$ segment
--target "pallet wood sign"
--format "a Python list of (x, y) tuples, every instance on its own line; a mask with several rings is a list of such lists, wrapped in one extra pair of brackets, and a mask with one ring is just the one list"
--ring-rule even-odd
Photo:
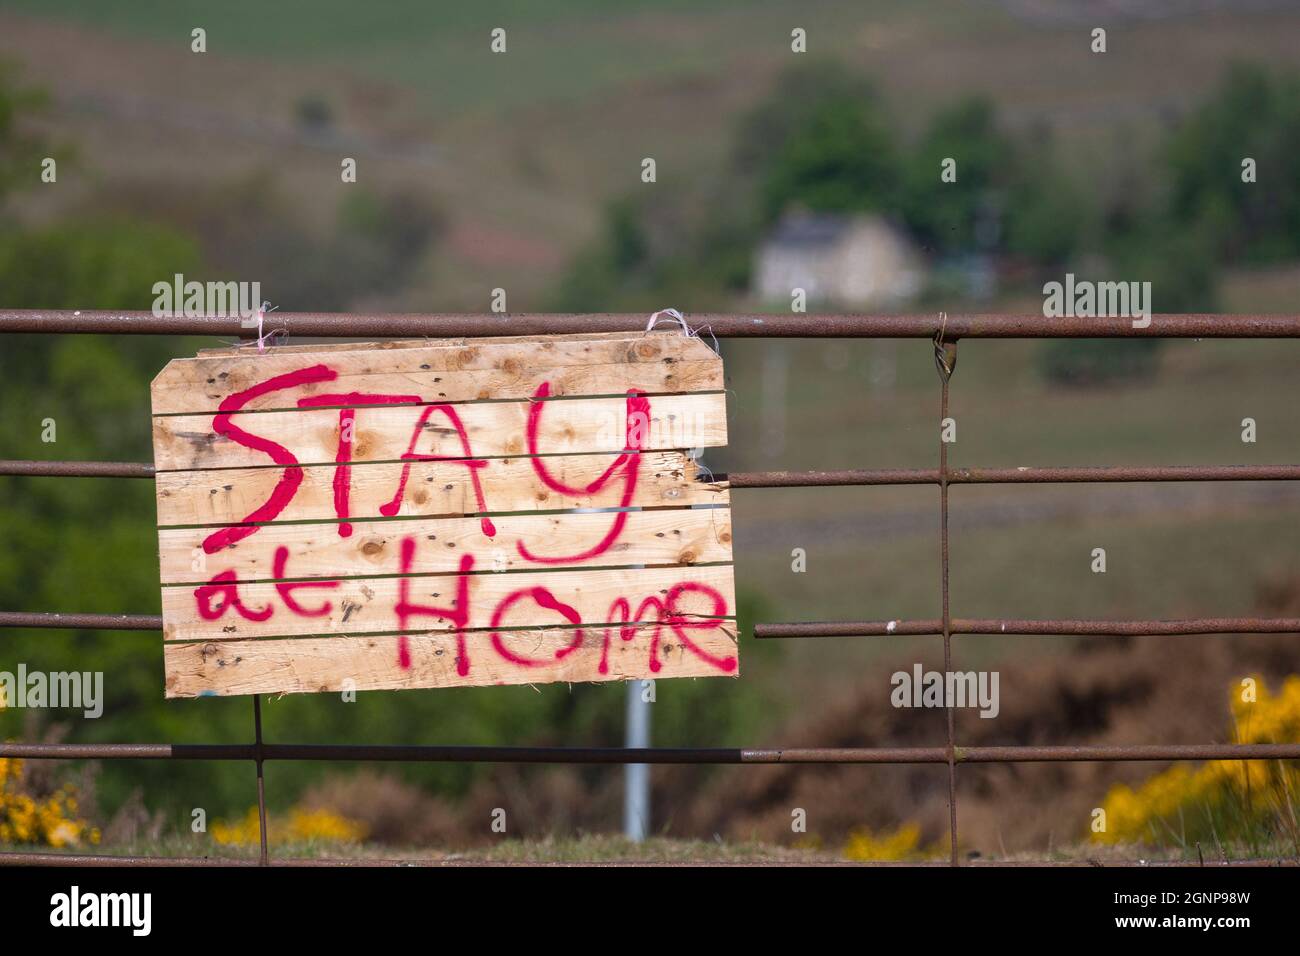
[(700, 340), (673, 331), (388, 343), (217, 350), (170, 362), (151, 385), (167, 698), (738, 674), (729, 497), (726, 483), (701, 480), (688, 450), (726, 444), (722, 360)]

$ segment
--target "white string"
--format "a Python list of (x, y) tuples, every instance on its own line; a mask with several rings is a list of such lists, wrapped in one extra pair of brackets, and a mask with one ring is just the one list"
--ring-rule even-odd
[(674, 321), (680, 325), (684, 334), (688, 337), (698, 338), (701, 330), (708, 332), (713, 342), (713, 350), (716, 354), (720, 354), (720, 346), (709, 325), (702, 325), (692, 330), (680, 311), (672, 308), (656, 311), (650, 316), (644, 334), (651, 332), (662, 317)]
[[(683, 333), (689, 338), (699, 338), (699, 333), (701, 329), (708, 332), (713, 341), (713, 351), (717, 354), (721, 354), (717, 340), (709, 326), (703, 325), (696, 329), (692, 330), (682, 315), (678, 310), (670, 308), (654, 312), (649, 318), (644, 335), (649, 333), (653, 330), (660, 319), (664, 317), (681, 325)], [(703, 448), (688, 449), (688, 457), (696, 463), (697, 467), (707, 473), (709, 482), (713, 482), (713, 473), (702, 460)]]
[(647, 334), (652, 331), (661, 317), (666, 317), (677, 322), (681, 325), (683, 331), (688, 337), (692, 335), (691, 331), (682, 314), (676, 309), (670, 308), (654, 312), (650, 317), (645, 330)]
[(273, 330), (269, 335), (263, 333), (265, 315), (267, 311), (275, 311), (276, 307), (270, 307), (269, 301), (263, 301), (260, 306), (257, 313), (257, 326), (258, 330), (257, 347), (259, 353), (264, 353), (266, 349), (265, 344), (267, 340), (275, 335), (277, 330)]

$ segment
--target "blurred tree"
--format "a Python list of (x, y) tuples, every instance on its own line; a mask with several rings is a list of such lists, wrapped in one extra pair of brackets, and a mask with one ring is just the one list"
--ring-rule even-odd
[(807, 125), (811, 110), (838, 104), (852, 107), (874, 99), (873, 87), (867, 80), (849, 71), (837, 61), (820, 60), (791, 67), (782, 72), (768, 95), (739, 120), (728, 162), (728, 172), (742, 181), (746, 191), (751, 193), (770, 170), (779, 149)]
[(1003, 249), (1006, 253), (1052, 269), (1062, 266), (1083, 247), (1086, 240), (1095, 233), (1095, 208), (1063, 171), (1055, 156), (1052, 137), (1044, 135), (1041, 139), (1022, 143), (1018, 151), (1012, 181), (1015, 187), (1008, 190), (1004, 221)]
[(899, 180), (898, 159), (886, 123), (874, 98), (852, 99), (837, 96), (805, 104), (806, 116), (783, 140), (773, 146), (773, 157), (761, 180), (760, 200), (764, 218), (770, 222), (791, 206), (801, 206), (816, 211), (849, 212), (865, 211), (892, 212), (896, 207)]
[[(1185, 227), (1157, 205), (1125, 203), (1122, 214), (1108, 215), (1100, 267), (1077, 266), (1078, 279), (1150, 282), (1151, 301), (1146, 304), (1154, 312), (1213, 312), (1216, 306), (1217, 272), (1215, 241), (1205, 230)], [(1165, 339), (1148, 338), (1131, 340), (1109, 339), (1056, 339), (1040, 344), (1040, 368), (1047, 381), (1067, 385), (1094, 385), (1149, 380), (1155, 376)]]
[[(158, 600), (153, 484), (139, 481), (0, 477), (0, 532), (7, 544), (0, 554), (0, 606), (11, 609), (131, 613), (157, 612)], [(145, 337), (6, 335), (0, 359), (0, 458), (150, 460), (148, 381), (177, 350), (193, 347), (184, 341)], [(170, 229), (107, 219), (0, 235), (0, 308), (148, 309), (154, 281), (199, 264), (195, 244)], [(4, 635), (3, 670), (25, 661), (30, 669), (104, 672), (105, 717), (86, 722), (65, 712), (6, 712), (12, 727), (22, 721), (27, 738), (73, 719), (78, 740), (158, 738), (162, 648), (155, 633), (15, 631)], [(106, 770), (99, 789), (107, 807), (115, 806), (144, 780), (161, 786), (166, 770), (116, 763)]]
[[(1170, 175), (1170, 212), (1180, 228), (1193, 228), (1215, 237), (1215, 253), (1228, 261), (1271, 262), (1300, 256), (1300, 79), (1293, 75), (1276, 77), (1256, 65), (1234, 65), (1214, 96), (1193, 112), (1184, 126), (1173, 136), (1167, 147)], [(1254, 182), (1243, 181), (1243, 160), (1254, 160)]]
[(43, 109), (48, 99), (41, 91), (18, 86), (17, 71), (12, 64), (0, 60), (0, 205), (7, 195), (24, 182), (33, 183), (39, 181), (41, 159), (50, 153), (50, 148), (43, 138), (24, 128), (19, 118), (25, 114), (29, 115)]
[(444, 221), (437, 207), (423, 195), (401, 192), (378, 194), (350, 185), (337, 209), (337, 228), (321, 237), (312, 233), (269, 172), (260, 171), (197, 191), (150, 183), (121, 188), (91, 212), (101, 215), (147, 217), (195, 237), (202, 253), (204, 272), (191, 278), (261, 282), (264, 295), (278, 306), (295, 310), (344, 310), (359, 298), (395, 293), (407, 282), (443, 229)]
[(608, 311), (647, 282), (646, 270), (649, 257), (649, 241), (640, 204), (630, 197), (624, 197), (606, 204), (601, 231), (593, 243), (583, 250), (567, 269), (552, 299), (552, 307), (559, 311)]
[[(989, 101), (972, 97), (937, 113), (911, 154), (903, 175), (902, 214), (918, 239), (927, 246), (944, 252), (971, 251), (996, 245), (1000, 237), (1000, 216), (1015, 169), (1015, 145), (997, 126), (995, 110)], [(944, 161), (955, 160), (955, 182), (943, 182), (940, 177)]]

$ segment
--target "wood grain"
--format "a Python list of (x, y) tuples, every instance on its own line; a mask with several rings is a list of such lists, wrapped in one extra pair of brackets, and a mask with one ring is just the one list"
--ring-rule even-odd
[[(278, 549), (286, 548), (285, 578), (332, 578), (399, 573), (398, 543), (408, 535), (421, 541), (410, 574), (456, 574), (463, 554), (473, 553), (484, 571), (538, 570), (538, 566), (522, 558), (516, 547), (521, 540), (534, 552), (559, 555), (584, 553), (606, 536), (618, 514), (605, 512), (502, 516), (494, 519), (495, 535), (487, 537), (478, 518), (434, 520), (418, 519), (353, 523), (349, 537), (340, 536), (338, 523), (266, 525), (252, 535), (208, 556), (201, 546), (210, 529), (164, 529), (158, 533), (162, 584), (200, 583), (223, 571), (234, 570), (239, 581), (274, 580), (273, 558)], [(733, 554), (729, 508), (629, 512), (618, 538), (607, 551), (580, 563), (584, 567), (640, 565), (686, 565), (729, 562)]]
[(224, 398), (271, 378), (323, 362), (337, 373), (332, 381), (307, 384), (254, 398), (245, 407), (250, 410), (295, 408), (297, 398), (324, 393), (420, 394), (428, 401), (466, 402), (489, 399), (529, 399), (543, 382), (549, 382), (551, 396), (615, 395), (635, 389), (656, 393), (722, 390), (722, 360), (700, 340), (670, 333), (622, 334), (549, 341), (526, 337), (484, 341), (414, 342), (333, 346), (278, 347), (261, 354), (249, 349), (222, 351), (170, 362), (152, 382), (153, 414), (215, 413)]
[[(471, 455), (466, 455), (461, 439), (445, 414), (436, 412), (426, 421), (413, 453), (451, 458), (483, 458), (526, 455), (530, 402), (485, 402), (454, 406), (470, 445)], [(627, 446), (627, 401), (621, 398), (547, 401), (540, 417), (537, 448), (539, 454), (620, 452)], [(156, 416), (153, 423), (155, 466), (160, 471), (267, 466), (275, 463), (268, 455), (213, 431), (213, 416)], [(685, 449), (726, 444), (725, 395), (717, 393), (651, 397), (648, 422), (641, 422), (644, 450)], [(330, 408), (235, 415), (238, 428), (286, 448), (302, 465), (335, 462), (342, 430), (340, 411)], [(406, 454), (424, 409), (419, 406), (377, 406), (356, 409), (352, 432), (351, 461), (396, 461)]]
[[(597, 629), (585, 633), (583, 646), (557, 660), (554, 652), (572, 644), (573, 632), (557, 628), (509, 634), (509, 648), (532, 659), (552, 659), (545, 667), (522, 667), (502, 658), (492, 648), (487, 634), (466, 635), (468, 674), (459, 674), (457, 640), (450, 634), (420, 634), (408, 636), (410, 667), (399, 665), (396, 636), (311, 638), (307, 639), (168, 644), (164, 649), (167, 698), (275, 693), (304, 693), (567, 682), (613, 681), (640, 678), (739, 676), (738, 664), (726, 671), (685, 647), (668, 628), (661, 631), (655, 654), (659, 670), (650, 669), (650, 648), (655, 628), (640, 627), (625, 641), (615, 628), (605, 650), (605, 635)], [(738, 642), (734, 624), (728, 622), (712, 629), (690, 631), (690, 641), (717, 660), (737, 659)]]
[[(451, 609), (458, 607), (458, 578), (452, 574), (403, 578), (344, 578), (333, 588), (311, 587), (292, 591), (292, 598), (308, 609), (329, 607), (323, 616), (303, 616), (287, 611), (278, 585), (267, 583), (238, 585), (239, 600), (253, 614), (270, 607), (272, 615), (264, 621), (248, 620), (230, 608), (213, 621), (200, 617), (193, 585), (162, 587), (163, 635), (165, 641), (215, 641), (248, 638), (398, 631), (402, 628), (396, 612), (402, 580), (408, 581), (409, 603), (449, 609), (443, 616), (417, 615), (408, 622), (407, 630), (454, 630)], [(626, 599), (634, 612), (648, 596), (663, 601), (676, 586), (690, 581), (713, 589), (723, 597), (727, 617), (735, 613), (733, 573), (730, 565), (711, 565), (691, 568), (579, 570), (467, 575), (470, 612), (466, 629), (489, 629), (496, 606), (512, 594), (534, 588), (546, 588), (555, 600), (574, 609), (584, 623), (602, 624), (621, 620), (617, 608), (620, 597)], [(517, 602), (500, 622), (501, 627), (554, 626), (564, 622), (557, 612), (540, 606), (529, 598)], [(713, 616), (716, 605), (702, 593), (685, 593), (675, 604), (681, 614)], [(220, 594), (209, 603), (215, 612), (226, 605)]]
[[(284, 473), (281, 467), (158, 473), (156, 480), (158, 525), (224, 525), (240, 522), (267, 500)], [(573, 497), (543, 485), (529, 457), (493, 459), (478, 471), (489, 513), (611, 507), (619, 506), (625, 483), (616, 477), (594, 492)], [(698, 465), (679, 451), (642, 453), (632, 506), (665, 507), (728, 503), (726, 483), (698, 481)], [(429, 461), (411, 463), (408, 480), (394, 517), (457, 516), (479, 512), (464, 463)], [(402, 463), (358, 463), (350, 469), (350, 514), (357, 518), (380, 517), (379, 507), (392, 501), (399, 486)], [(304, 466), (302, 482), (277, 521), (326, 520), (336, 517), (334, 495), (335, 465)], [(618, 455), (546, 456), (545, 469), (559, 484), (572, 488), (587, 488), (608, 470)]]

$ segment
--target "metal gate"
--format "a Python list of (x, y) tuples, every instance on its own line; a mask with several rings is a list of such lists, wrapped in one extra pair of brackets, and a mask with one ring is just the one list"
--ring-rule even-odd
[[(359, 861), (271, 858), (268, 849), (263, 765), (268, 761), (395, 761), (602, 764), (946, 764), (948, 769), (950, 865), (959, 866), (957, 765), (965, 763), (1300, 759), (1300, 743), (1102, 746), (1023, 746), (961, 747), (955, 738), (953, 709), (948, 706), (946, 746), (897, 748), (605, 748), (384, 745), (303, 745), (266, 742), (262, 733), (260, 698), (253, 696), (254, 741), (242, 744), (117, 743), (92, 745), (0, 743), (0, 757), (47, 759), (235, 760), (253, 762), (256, 772), (261, 845), (259, 860), (0, 852), (0, 864), (101, 865), (340, 865)], [(1021, 620), (953, 618), (949, 602), (949, 498), (952, 485), (1145, 482), (1300, 481), (1300, 465), (1234, 466), (949, 468), (946, 443), (939, 441), (937, 469), (744, 472), (713, 476), (734, 489), (894, 485), (938, 486), (941, 618), (923, 620), (756, 624), (757, 639), (929, 635), (942, 638), (945, 671), (952, 671), (952, 639), (955, 635), (1150, 636), (1300, 632), (1300, 618), (1209, 618), (1174, 620)], [(939, 422), (949, 417), (949, 386), (961, 338), (1300, 338), (1300, 315), (1155, 315), (1147, 328), (1134, 328), (1130, 318), (1046, 318), (1040, 315), (706, 315), (691, 315), (688, 321), (721, 337), (822, 338), (909, 338), (926, 340), (933, 348), (939, 387)], [(644, 315), (376, 315), (275, 313), (275, 327), (298, 337), (470, 337), (643, 330)], [(236, 317), (158, 317), (148, 313), (0, 311), (0, 333), (206, 335), (249, 338), (251, 333)], [(162, 630), (160, 616), (2, 611), (0, 628)], [(0, 461), (0, 475), (150, 479), (155, 473), (151, 463), (66, 461)], [(400, 865), (418, 861), (366, 861), (365, 865)]]

